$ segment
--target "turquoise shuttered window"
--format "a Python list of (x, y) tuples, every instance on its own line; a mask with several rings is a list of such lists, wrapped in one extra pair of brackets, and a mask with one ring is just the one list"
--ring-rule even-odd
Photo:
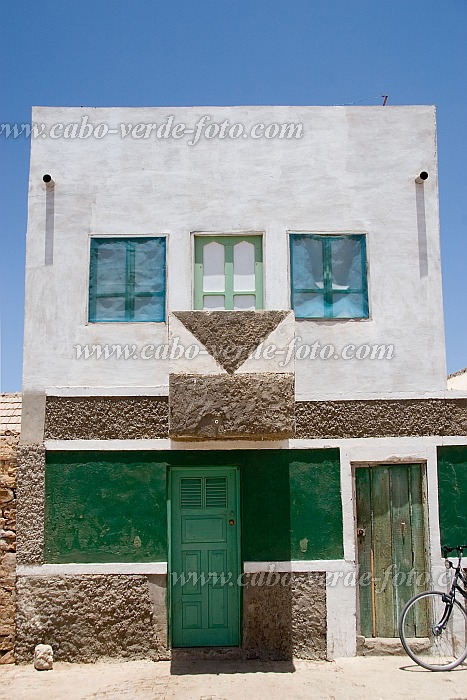
[(165, 322), (166, 264), (166, 242), (164, 237), (141, 238), (91, 238), (89, 301), (89, 322)]
[(291, 234), (290, 239), (291, 279), (291, 304), (297, 318), (332, 318), (351, 319), (368, 317), (368, 296), (365, 235), (353, 235)]

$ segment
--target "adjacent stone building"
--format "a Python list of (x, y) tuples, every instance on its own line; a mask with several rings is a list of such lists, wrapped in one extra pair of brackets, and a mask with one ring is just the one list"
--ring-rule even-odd
[(0, 664), (14, 663), (15, 625), (15, 579), (16, 557), (16, 487), (17, 451), (21, 425), (21, 394), (0, 394), (0, 401)]
[(417, 590), (415, 572), (434, 580), (444, 568), (440, 545), (466, 541), (467, 393), (447, 391), (440, 263), (435, 110), (430, 107), (278, 107), (95, 109), (34, 108), (33, 119), (54, 137), (32, 140), (27, 245), (23, 419), (18, 482), (17, 657), (29, 661), (36, 643), (51, 643), (57, 660), (93, 660), (101, 656), (166, 658), (194, 647), (220, 647), (251, 658), (331, 658), (354, 655), (367, 638), (395, 638), (401, 605)]

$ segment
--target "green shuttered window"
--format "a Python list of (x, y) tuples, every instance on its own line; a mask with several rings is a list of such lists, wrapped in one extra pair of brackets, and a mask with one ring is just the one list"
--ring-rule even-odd
[(263, 308), (262, 236), (196, 236), (195, 244), (194, 308), (202, 310), (254, 310)]
[(166, 242), (164, 237), (138, 238), (91, 238), (89, 301), (89, 322), (165, 322), (166, 262)]
[(368, 317), (368, 300), (365, 235), (352, 235), (292, 234), (290, 238), (291, 280), (291, 304), (297, 318), (336, 318), (347, 319)]

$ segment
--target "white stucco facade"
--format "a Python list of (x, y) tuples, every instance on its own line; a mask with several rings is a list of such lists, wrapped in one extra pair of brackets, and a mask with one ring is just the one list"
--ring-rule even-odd
[[(337, 356), (346, 345), (394, 345), (392, 360), (307, 359), (296, 362), (296, 395), (299, 400), (434, 395), (445, 391), (445, 359), (440, 270), (435, 113), (434, 107), (269, 107), (175, 108), (34, 108), (33, 122), (46, 125), (79, 123), (86, 115), (92, 124), (162, 124), (173, 114), (175, 122), (194, 127), (204, 114), (214, 122), (242, 123), (247, 130), (256, 123), (291, 123), (304, 125), (301, 139), (203, 138), (190, 147), (186, 138), (135, 138), (111, 133), (101, 138), (39, 138), (32, 140), (27, 253), (24, 391), (44, 392), (56, 387), (102, 389), (113, 387), (135, 392), (167, 387), (169, 367), (165, 360), (76, 360), (76, 344), (158, 345), (167, 341), (167, 325), (150, 323), (87, 323), (90, 236), (153, 235), (167, 236), (167, 311), (193, 309), (193, 233), (198, 232), (255, 232), (263, 235), (265, 309), (290, 309), (288, 232), (366, 233), (370, 318), (362, 321), (329, 320), (296, 322), (295, 332), (304, 344), (334, 345)], [(415, 178), (422, 169), (430, 174), (425, 184), (415, 184)], [(41, 177), (49, 172), (56, 186), (47, 189)]]

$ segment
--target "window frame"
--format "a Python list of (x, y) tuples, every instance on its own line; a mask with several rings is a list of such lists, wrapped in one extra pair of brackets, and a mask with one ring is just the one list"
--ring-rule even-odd
[[(102, 235), (90, 235), (88, 275), (88, 304), (87, 323), (93, 324), (102, 323), (166, 323), (167, 315), (167, 235), (161, 235), (136, 234), (128, 235), (114, 235), (102, 234)], [(135, 244), (146, 242), (154, 239), (163, 241), (164, 249), (163, 284), (162, 290), (157, 292), (143, 292), (135, 293), (134, 289), (135, 279)], [(113, 293), (97, 293), (95, 289), (97, 281), (97, 271), (96, 262), (99, 246), (106, 243), (122, 243), (126, 243), (125, 273), (125, 294)], [(153, 320), (134, 319), (134, 307), (133, 303), (135, 299), (146, 297), (163, 297), (163, 310), (162, 319)], [(122, 297), (125, 301), (125, 318), (111, 319), (104, 319), (96, 318), (96, 303), (98, 298), (109, 298)]]
[[(255, 295), (255, 310), (264, 310), (263, 279), (263, 234), (194, 234), (194, 266), (193, 289), (193, 310), (209, 310), (204, 308), (204, 296), (223, 296), (225, 301), (225, 311), (241, 311), (240, 309), (234, 310), (234, 296), (248, 296)], [(224, 246), (225, 251), (224, 264), (225, 290), (221, 292), (203, 292), (203, 247), (213, 241)], [(235, 291), (233, 287), (234, 272), (233, 267), (233, 250), (235, 245), (245, 241), (254, 245), (255, 257), (255, 289), (247, 291)]]
[[(365, 232), (336, 232), (328, 233), (297, 231), (291, 231), (289, 235), (290, 300), (290, 307), (294, 312), (297, 320), (329, 321), (364, 321), (370, 319), (369, 304), (369, 286), (368, 281), (369, 269), (367, 253), (367, 236)], [(353, 288), (346, 290), (332, 290), (332, 253), (331, 248), (333, 240), (355, 238), (361, 240), (361, 252), (362, 283), (360, 288)], [(302, 238), (311, 238), (322, 242), (323, 272), (323, 289), (294, 287), (293, 241)], [(333, 303), (332, 299), (334, 294), (353, 294), (362, 294), (364, 315), (358, 316), (334, 316), (332, 312), (333, 308)], [(295, 293), (310, 293), (323, 295), (324, 309), (324, 316), (299, 315), (295, 312), (293, 298)]]

